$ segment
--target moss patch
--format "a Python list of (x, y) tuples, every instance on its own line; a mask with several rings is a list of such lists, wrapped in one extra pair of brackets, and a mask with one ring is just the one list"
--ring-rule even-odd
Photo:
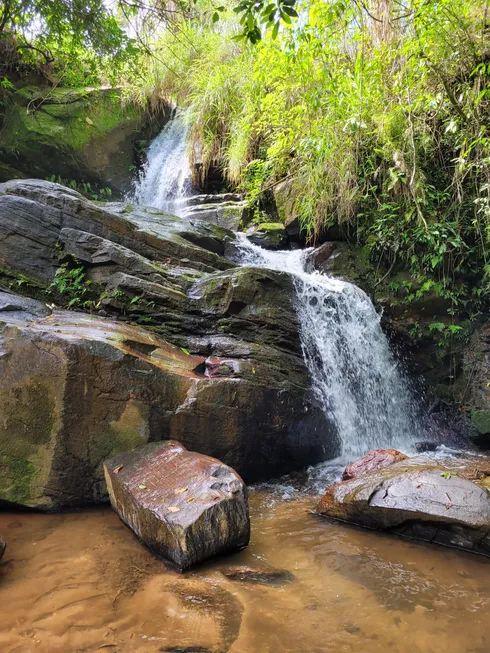
[(45, 477), (46, 468), (45, 460), (49, 453), (49, 448), (53, 431), (56, 423), (55, 414), (55, 402), (49, 387), (41, 380), (33, 378), (28, 384), (13, 388), (2, 401), (5, 418), (0, 433), (0, 498), (8, 501), (29, 504), (29, 500), (35, 498), (39, 493), (41, 479)]
[(472, 411), (471, 417), (471, 421), (473, 425), (477, 430), (481, 434), (490, 434), (490, 411)]
[(92, 463), (97, 466), (106, 458), (121, 453), (133, 450), (138, 447), (142, 446), (148, 442), (148, 421), (147, 417), (148, 409), (146, 405), (130, 400), (129, 401), (119, 419), (111, 422), (109, 428), (105, 431), (99, 432), (92, 442), (90, 448), (90, 452)]
[[(129, 167), (133, 160), (132, 142), (137, 138), (136, 130), (142, 128), (144, 121), (138, 107), (122, 103), (117, 91), (106, 89), (52, 89), (29, 86), (19, 90), (9, 99), (2, 128), (0, 132), (0, 154), (5, 170), (1, 174), (10, 176), (9, 171), (14, 169), (20, 173), (15, 175), (44, 178), (58, 177), (79, 182), (83, 181), (104, 186), (111, 183), (116, 169), (119, 177), (124, 167), (125, 184), (130, 176)], [(109, 162), (113, 168), (110, 175), (106, 169)]]

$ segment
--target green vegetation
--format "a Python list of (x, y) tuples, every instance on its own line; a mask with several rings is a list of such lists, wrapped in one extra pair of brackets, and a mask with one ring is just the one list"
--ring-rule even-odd
[[(245, 191), (255, 222), (272, 222), (265, 210), (282, 179), (291, 184), (287, 209), (297, 215), (310, 242), (324, 237), (333, 226), (365, 253), (379, 280), (388, 283), (404, 270), (417, 293), (446, 298), (450, 313), (471, 317), (482, 311), (489, 291), (490, 185), (490, 19), (487, 0), (277, 0), (271, 3), (244, 0), (219, 3), (208, 0), (172, 3), (88, 0), (9, 0), (0, 11), (0, 44), (5, 54), (3, 95), (15, 94), (11, 84), (12, 73), (34, 68), (48, 79), (56, 92), (68, 85), (76, 87), (117, 83), (120, 101), (149, 106), (172, 100), (187, 108), (191, 129), (189, 152), (201, 182), (219, 169), (228, 186)], [(69, 111), (70, 102), (54, 102), (48, 97), (36, 122), (49, 122), (58, 110)], [(84, 132), (76, 138), (89, 137), (94, 125), (82, 120)], [(410, 302), (416, 292), (403, 292), (403, 301)]]
[(89, 182), (78, 182), (72, 179), (70, 180), (61, 178), (59, 175), (52, 175), (46, 180), (66, 186), (80, 193), (89, 199), (97, 201), (102, 201), (110, 199), (112, 195), (112, 190), (108, 187), (101, 187)]
[(379, 277), (405, 268), (422, 292), (448, 298), (452, 312), (478, 313), (489, 288), (490, 158), (490, 45), (487, 4), (482, 0), (411, 0), (402, 3), (391, 0), (375, 0), (368, 3), (314, 0), (295, 4), (300, 20), (270, 31), (255, 47), (235, 38), (241, 33), (231, 10), (222, 12), (220, 22), (209, 21), (204, 6), (201, 20), (182, 25), (185, 40), (166, 33), (157, 46), (168, 51), (167, 68), (146, 76), (188, 108), (192, 134), (190, 153), (202, 160), (201, 176), (218, 165), (229, 183), (248, 192), (250, 202), (259, 208), (265, 196), (282, 179), (294, 180), (296, 188), (295, 208), (310, 239), (315, 240), (330, 226), (339, 225), (352, 242), (368, 249), (370, 261), (379, 269)]
[(72, 267), (67, 263), (63, 263), (58, 269), (54, 278), (48, 289), (49, 291), (58, 293), (66, 302), (69, 308), (83, 307), (86, 308), (92, 305), (92, 301), (88, 297), (90, 290), (91, 281), (85, 278), (85, 270), (83, 266)]

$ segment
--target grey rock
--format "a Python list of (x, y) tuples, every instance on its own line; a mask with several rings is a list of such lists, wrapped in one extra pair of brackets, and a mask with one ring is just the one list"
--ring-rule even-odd
[(330, 487), (317, 508), (317, 513), (371, 528), (388, 531), (405, 536), (469, 550), (490, 556), (490, 498), (485, 480), (487, 471), (481, 472), (483, 480), (477, 470), (485, 462), (473, 461), (466, 466), (463, 460), (456, 468), (443, 466), (423, 457), (416, 457), (364, 475), (354, 479), (337, 483)]
[(285, 248), (288, 242), (287, 231), (282, 223), (262, 223), (257, 226), (251, 227), (246, 232), (249, 239), (252, 243), (266, 249), (277, 250)]

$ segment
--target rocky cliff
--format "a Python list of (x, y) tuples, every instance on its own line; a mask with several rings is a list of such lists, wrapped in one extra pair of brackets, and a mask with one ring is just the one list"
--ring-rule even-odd
[(0, 500), (49, 510), (107, 500), (102, 467), (103, 459), (151, 441), (175, 438), (194, 451), (211, 455), (234, 467), (248, 481), (265, 479), (336, 455), (338, 445), (330, 434), (322, 411), (310, 393), (310, 381), (303, 362), (293, 303), (294, 292), (289, 274), (237, 266), (223, 256), (234, 234), (198, 220), (184, 221), (156, 210), (121, 204), (99, 205), (60, 185), (28, 179), (0, 184), (0, 360), (0, 480)]

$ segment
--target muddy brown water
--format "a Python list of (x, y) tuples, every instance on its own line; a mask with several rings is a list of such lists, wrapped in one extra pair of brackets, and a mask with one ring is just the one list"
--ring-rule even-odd
[[(269, 489), (251, 492), (252, 540), (249, 549), (211, 562), (181, 576), (150, 554), (108, 507), (60, 515), (0, 513), (0, 531), (9, 546), (0, 565), (0, 652), (5, 653), (67, 653), (89, 651), (136, 653), (280, 653), (284, 652), (307, 653), (336, 652), (485, 653), (490, 651), (490, 559), (366, 531), (317, 518), (309, 512), (317, 499), (305, 496), (290, 500), (281, 500)], [(266, 585), (227, 579), (220, 570), (230, 565), (271, 566), (287, 570), (295, 576), (290, 582)]]

